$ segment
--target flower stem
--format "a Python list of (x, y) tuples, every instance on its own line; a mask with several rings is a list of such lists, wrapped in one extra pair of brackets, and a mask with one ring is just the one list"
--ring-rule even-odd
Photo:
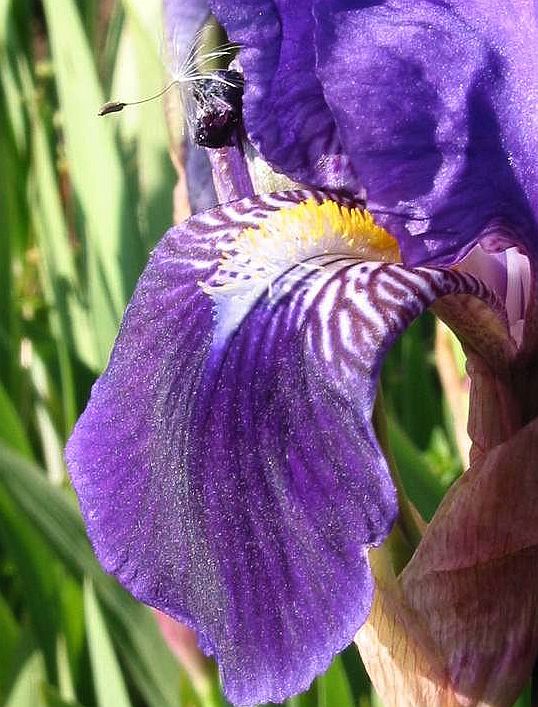
[[(462, 464), (464, 469), (468, 469), (471, 443), (467, 430), (467, 424), (469, 404), (469, 389), (470, 385), (469, 378), (459, 364), (455, 348), (456, 337), (442, 320), (436, 319), (435, 354), (437, 368), (440, 380), (453, 421), (455, 439)], [(463, 351), (461, 355), (464, 358)]]
[(401, 558), (404, 553), (404, 544), (407, 544), (410, 552), (408, 560), (422, 539), (422, 531), (420, 527), (418, 513), (407, 496), (389, 441), (387, 420), (382, 389), (380, 384), (379, 386), (373, 413), (373, 423), (379, 443), (384, 453), (397, 492), (399, 508), (399, 515), (396, 527), (389, 539), (389, 543), (394, 554)]

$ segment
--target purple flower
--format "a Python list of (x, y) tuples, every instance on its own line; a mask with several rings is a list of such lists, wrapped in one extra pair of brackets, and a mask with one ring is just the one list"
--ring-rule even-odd
[(323, 188), (366, 187), (369, 200), (394, 213), (393, 230), (403, 239), (410, 231), (414, 237), (405, 239), (405, 256), (409, 262), (454, 262), (495, 219), (498, 236), (516, 239), (536, 254), (535, 219), (538, 180), (536, 154), (537, 119), (533, 101), (538, 87), (532, 38), (538, 30), (533, 2), (519, 2), (515, 13), (509, 5), (499, 8), (487, 0), (448, 1), (424, 0), (246, 0), (240, 3), (214, 0), (209, 4), (232, 40), (242, 45), (241, 58), (246, 78), (245, 123), (250, 139), (269, 162), (298, 181)]
[[(512, 370), (536, 352), (535, 205), (534, 106), (535, 61), (530, 42), (520, 40), (508, 9), (491, 11), (487, 2), (266, 1), (212, 1), (211, 8), (234, 41), (240, 42), (245, 84), (243, 119), (250, 142), (273, 167), (308, 188), (240, 197), (229, 185), (245, 185), (247, 172), (238, 147), (213, 152), (218, 192), (237, 199), (196, 215), (167, 233), (155, 250), (128, 307), (107, 369), (100, 379), (67, 447), (67, 461), (92, 543), (103, 566), (141, 600), (196, 629), (203, 649), (217, 658), (227, 696), (236, 705), (278, 700), (304, 689), (352, 639), (369, 614), (374, 589), (366, 552), (387, 538), (398, 512), (395, 488), (370, 420), (384, 353), (414, 319), (440, 298), (439, 311), (493, 370)], [(381, 215), (377, 222), (360, 204), (363, 187)], [(524, 1), (527, 31), (536, 31), (533, 5)], [(231, 182), (219, 184), (225, 167)], [(168, 13), (179, 3), (168, 0)]]

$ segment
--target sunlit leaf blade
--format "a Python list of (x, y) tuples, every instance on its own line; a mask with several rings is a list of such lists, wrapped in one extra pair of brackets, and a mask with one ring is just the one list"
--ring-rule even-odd
[(3, 0), (0, 4), (0, 53), (4, 50), (5, 45), (7, 36), (9, 15), (11, 8), (11, 4), (12, 0)]
[(17, 675), (15, 682), (3, 706), (4, 707), (46, 707), (42, 688), (45, 681), (45, 676), (42, 657), (37, 651), (28, 657)]
[[(117, 119), (127, 148), (132, 151), (137, 170), (137, 181), (139, 197), (139, 210), (146, 246), (151, 248), (172, 222), (172, 192), (175, 180), (175, 174), (169, 158), (168, 135), (164, 115), (162, 99), (126, 109)], [(153, 95), (165, 84), (165, 74), (163, 61), (158, 43), (163, 36), (160, 0), (124, 0), (126, 19), (121, 37), (112, 88), (112, 98), (122, 98), (126, 100)]]
[[(73, 252), (73, 246), (69, 241), (69, 236), (60, 198), (58, 183), (52, 161), (44, 126), (35, 103), (31, 102), (32, 145), (31, 156), (32, 162), (31, 201), (33, 225), (37, 236), (40, 250), (45, 293), (52, 308), (51, 328), (56, 337), (65, 341), (85, 365), (97, 372), (99, 364), (98, 352), (87, 313), (80, 298), (82, 289), (76, 270)], [(33, 93), (31, 79), (26, 77), (26, 91), (30, 102)]]
[(57, 640), (57, 649), (56, 653), (57, 659), (58, 683), (59, 688), (58, 693), (60, 697), (70, 700), (74, 700), (75, 696), (75, 690), (71, 673), (67, 645), (65, 638), (63, 634), (59, 634)]
[(92, 56), (76, 8), (71, 0), (45, 0), (44, 4), (61, 107), (68, 167), (81, 211), (80, 225), (84, 232), (84, 243), (87, 268), (87, 283), (93, 327), (98, 340), (100, 361), (104, 366), (122, 313), (145, 259), (136, 218), (136, 202), (130, 198), (127, 181), (115, 139), (113, 123), (96, 115), (104, 100), (97, 78)]
[(97, 598), (90, 580), (86, 580), (84, 584), (84, 601), (86, 625), (91, 661), (93, 669), (97, 700), (99, 707), (130, 707), (130, 702), (122, 675)]
[[(149, 611), (132, 600), (127, 603), (124, 599), (122, 608), (112, 609), (112, 589), (107, 596), (102, 589), (100, 594), (108, 609), (107, 613), (109, 629), (115, 640), (123, 662), (129, 670), (131, 678), (149, 707), (177, 707), (179, 690), (179, 667), (164, 644), (153, 618)], [(117, 585), (113, 585), (116, 597), (119, 595)]]
[(28, 357), (27, 367), (32, 385), (32, 396), (34, 403), (33, 409), (36, 428), (40, 439), (43, 456), (48, 477), (51, 483), (59, 485), (65, 480), (65, 468), (63, 460), (63, 445), (58, 432), (52, 412), (52, 404), (53, 394), (51, 389), (52, 381), (37, 346), (32, 347)]
[(178, 667), (162, 639), (152, 615), (148, 610), (129, 596), (111, 577), (104, 575), (97, 564), (86, 538), (83, 526), (74, 504), (68, 501), (63, 491), (48, 484), (44, 476), (35, 465), (29, 463), (0, 443), (0, 488), (25, 517), (29, 519), (68, 569), (80, 579), (85, 574), (91, 577), (107, 618), (108, 628), (123, 661), (129, 670), (130, 676), (150, 707), (176, 707), (179, 687), (179, 676)]

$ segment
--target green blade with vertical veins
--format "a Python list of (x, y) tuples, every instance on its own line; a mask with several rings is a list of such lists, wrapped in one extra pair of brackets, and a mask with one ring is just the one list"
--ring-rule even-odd
[(80, 211), (79, 227), (83, 234), (91, 319), (97, 340), (101, 367), (105, 364), (124, 308), (131, 294), (145, 259), (137, 221), (137, 203), (130, 193), (126, 172), (127, 166), (122, 163), (114, 132), (114, 121), (97, 117), (97, 113), (104, 100), (92, 57), (76, 6), (71, 0), (44, 0), (44, 5), (58, 90), (68, 169)]

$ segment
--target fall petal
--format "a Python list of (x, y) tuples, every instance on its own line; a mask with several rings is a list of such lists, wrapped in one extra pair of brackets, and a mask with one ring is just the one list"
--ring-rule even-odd
[[(396, 493), (370, 421), (382, 359), (396, 338), (416, 317), (441, 296), (473, 295), (496, 307), (496, 298), (475, 276), (439, 268), (407, 268), (398, 264), (361, 261), (346, 241), (336, 241), (336, 253), (322, 252), (283, 268), (268, 282), (240, 255), (238, 234), (250, 245), (264, 223), (278, 217), (291, 228), (293, 245), (300, 236), (300, 222), (293, 221), (293, 210), (316, 215), (331, 195), (299, 191), (249, 198), (196, 215), (168, 233), (155, 250), (128, 308), (107, 370), (95, 385), (87, 408), (77, 424), (67, 447), (67, 461), (91, 540), (102, 564), (138, 598), (196, 629), (204, 650), (216, 656), (228, 698), (239, 705), (281, 699), (305, 688), (349, 642), (370, 611), (373, 585), (367, 558), (368, 549), (381, 543), (390, 531), (397, 512)], [(292, 237), (284, 231), (267, 238), (268, 253), (252, 252), (270, 270), (275, 267), (268, 255), (283, 258), (273, 239)]]

